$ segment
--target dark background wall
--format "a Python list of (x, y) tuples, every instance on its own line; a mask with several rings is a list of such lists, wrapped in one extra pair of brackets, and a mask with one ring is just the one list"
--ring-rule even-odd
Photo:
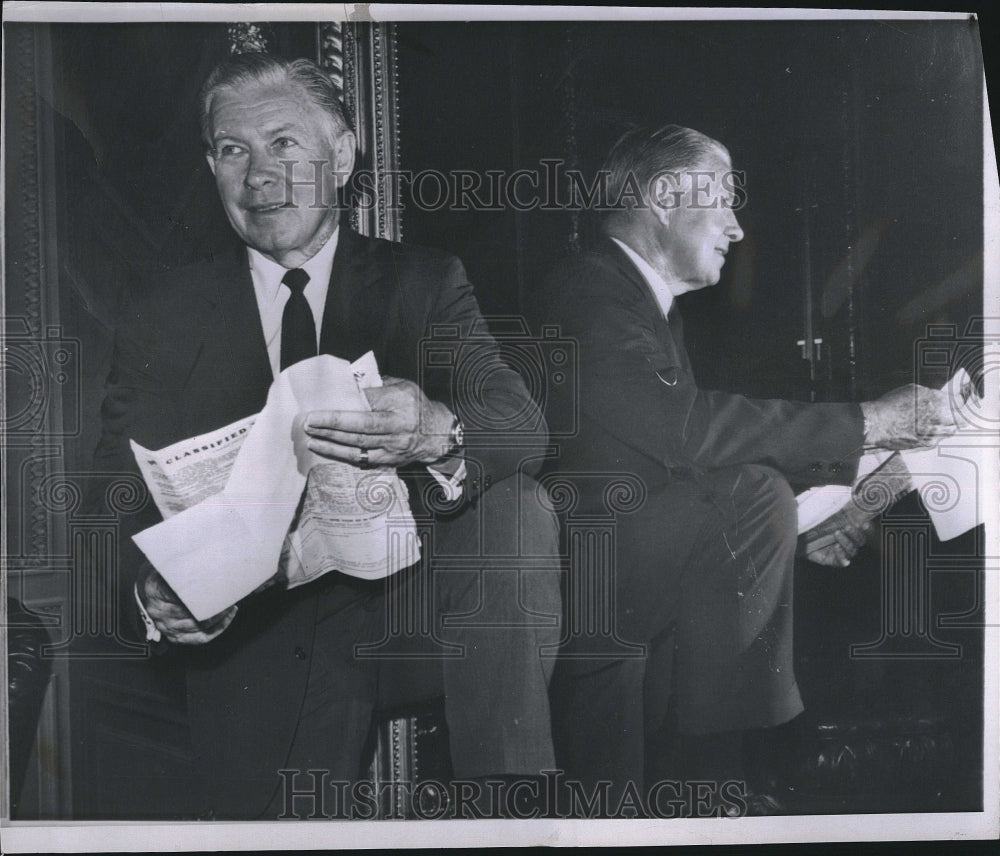
[[(739, 215), (747, 237), (732, 252), (719, 287), (684, 298), (693, 357), (703, 383), (763, 395), (809, 397), (808, 373), (795, 345), (803, 330), (803, 288), (811, 276), (816, 331), (830, 346), (832, 375), (814, 389), (818, 398), (871, 397), (911, 378), (912, 344), (929, 322), (963, 323), (981, 310), (981, 63), (975, 29), (968, 23), (833, 22), (614, 22), (587, 24), (405, 24), (399, 30), (404, 168), (411, 169), (539, 169), (543, 158), (561, 159), (588, 172), (596, 170), (614, 138), (631, 122), (675, 122), (700, 129), (729, 146), (737, 169), (746, 171), (748, 203)], [(487, 310), (514, 313), (579, 228), (584, 241), (594, 233), (593, 218), (564, 211), (493, 212), (423, 211), (414, 205), (402, 215), (406, 239), (446, 247), (465, 259)]]

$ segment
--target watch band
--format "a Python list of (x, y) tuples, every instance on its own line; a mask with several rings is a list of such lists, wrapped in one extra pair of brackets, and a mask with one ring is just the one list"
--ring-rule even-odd
[(453, 420), (448, 436), (449, 444), (445, 456), (452, 456), (458, 453), (464, 444), (465, 436), (465, 432), (464, 425), (459, 417), (456, 415)]

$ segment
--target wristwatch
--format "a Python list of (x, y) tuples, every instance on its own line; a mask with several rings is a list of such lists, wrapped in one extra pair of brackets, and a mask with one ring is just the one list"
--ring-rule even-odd
[(449, 444), (444, 457), (448, 457), (456, 455), (464, 444), (465, 434), (464, 426), (460, 418), (456, 415), (449, 430), (448, 439)]

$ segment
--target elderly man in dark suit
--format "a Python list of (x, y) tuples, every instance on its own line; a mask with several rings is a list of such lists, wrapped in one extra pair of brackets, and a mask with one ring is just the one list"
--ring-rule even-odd
[[(207, 157), (224, 207), (241, 244), (205, 262), (160, 274), (127, 299), (118, 328), (96, 465), (105, 471), (135, 469), (128, 440), (155, 449), (260, 411), (274, 375), (296, 361), (321, 352), (352, 360), (372, 350), (385, 377), (383, 388), (367, 390), (372, 412), (321, 411), (306, 416), (310, 447), (321, 456), (359, 466), (396, 466), (407, 484), (415, 517), (431, 524), (424, 561), (387, 581), (367, 582), (334, 572), (291, 591), (275, 583), (207, 622), (197, 622), (161, 577), (124, 538), (122, 610), (143, 615), (149, 639), (172, 647), (186, 663), (192, 735), (205, 786), (200, 810), (213, 817), (275, 817), (286, 809), (280, 770), (329, 771), (327, 782), (357, 781), (375, 706), (387, 688), (398, 700), (410, 669), (387, 675), (384, 656), (390, 651), (419, 656), (439, 670), (437, 691), (444, 695), (453, 771), (460, 778), (535, 776), (553, 765), (547, 692), (551, 664), (539, 650), (558, 639), (559, 585), (555, 571), (538, 570), (557, 550), (553, 513), (541, 505), (530, 461), (546, 441), (545, 424), (517, 374), (504, 364), (488, 333), (460, 261), (443, 253), (359, 236), (341, 223), (338, 190), (353, 169), (355, 142), (329, 78), (311, 62), (250, 54), (225, 62), (212, 73), (201, 92)], [(477, 361), (476, 389), (455, 385), (456, 366), (421, 366), (421, 345), (439, 324), (448, 327), (459, 360), (463, 342)], [(387, 595), (429, 624), (407, 640), (388, 635)], [(496, 428), (512, 421), (529, 427), (518, 443), (496, 441)], [(159, 520), (149, 507), (123, 527), (127, 535)], [(298, 779), (293, 788), (309, 791), (312, 783)], [(332, 787), (326, 813), (336, 810)]]
[[(613, 626), (618, 639), (643, 646), (644, 656), (588, 657), (578, 643), (595, 644), (590, 637), (572, 636), (553, 684), (553, 717), (558, 759), (569, 776), (642, 789), (646, 775), (717, 782), (740, 778), (739, 749), (741, 731), (788, 722), (803, 710), (792, 666), (792, 573), (796, 539), (796, 506), (790, 484), (852, 483), (863, 447), (901, 448), (923, 444), (955, 429), (943, 395), (927, 388), (906, 387), (864, 405), (759, 400), (698, 388), (686, 351), (676, 296), (718, 283), (728, 250), (743, 234), (732, 207), (741, 188), (725, 147), (697, 131), (670, 125), (632, 130), (617, 142), (606, 163), (609, 207), (600, 244), (558, 267), (544, 289), (539, 321), (556, 324), (579, 343), (579, 432), (561, 446), (559, 468), (565, 473), (631, 473), (642, 479), (646, 493), (642, 507), (617, 519)], [(603, 484), (583, 478), (582, 507), (601, 513)]]

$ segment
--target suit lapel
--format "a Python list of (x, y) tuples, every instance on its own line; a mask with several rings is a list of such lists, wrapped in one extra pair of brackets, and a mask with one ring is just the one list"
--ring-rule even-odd
[(392, 274), (391, 264), (380, 258), (377, 244), (355, 233), (345, 225), (341, 225), (322, 322), (319, 351), (352, 361), (372, 349), (380, 359), (386, 349), (388, 332), (389, 292), (385, 286)]
[(246, 248), (240, 245), (232, 254), (225, 256), (216, 269), (215, 298), (222, 318), (224, 346), (230, 360), (233, 389), (240, 397), (248, 393), (252, 395), (259, 390), (267, 391), (273, 378), (250, 273)]
[(639, 303), (641, 315), (652, 319), (655, 334), (664, 347), (673, 354), (679, 365), (688, 368), (689, 363), (684, 344), (681, 314), (675, 298), (667, 318), (664, 318), (659, 304), (651, 288), (635, 265), (617, 243), (608, 237), (603, 237), (599, 246), (599, 250), (614, 260), (624, 278), (632, 284), (635, 290), (635, 300)]

